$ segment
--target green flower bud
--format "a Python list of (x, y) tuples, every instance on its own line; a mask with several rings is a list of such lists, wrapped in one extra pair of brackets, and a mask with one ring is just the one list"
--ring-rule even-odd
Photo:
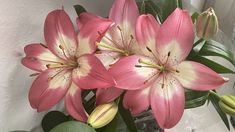
[(219, 105), (223, 112), (224, 112), (230, 115), (235, 115), (235, 97), (230, 95), (226, 95), (228, 96), (222, 96), (220, 102), (219, 100)]
[(217, 16), (216, 16), (214, 11), (213, 8), (210, 8), (208, 9), (204, 12), (199, 15), (197, 19), (196, 24), (197, 36), (200, 38), (204, 38), (202, 39), (208, 40), (212, 38), (218, 31), (218, 23)]
[(93, 127), (94, 128), (100, 128), (106, 125), (112, 121), (117, 113), (118, 109), (118, 107), (116, 103), (114, 102), (110, 102), (112, 103), (103, 104), (96, 107), (89, 117), (87, 123)]

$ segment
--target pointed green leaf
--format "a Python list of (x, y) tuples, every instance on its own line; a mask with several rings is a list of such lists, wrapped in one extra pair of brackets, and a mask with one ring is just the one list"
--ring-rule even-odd
[(208, 99), (208, 93), (209, 95), (208, 91), (200, 91), (186, 90), (185, 93), (185, 109), (193, 108), (201, 106), (205, 104), (207, 99)]
[(125, 109), (122, 104), (123, 100), (122, 102), (123, 98), (123, 96), (122, 94), (119, 104), (119, 110), (118, 110), (122, 118), (130, 132), (138, 132), (138, 131), (135, 124), (134, 120), (129, 110)]
[(151, 0), (144, 0), (141, 2), (137, 2), (138, 7), (141, 14), (150, 14), (154, 16), (154, 17), (158, 17), (161, 18), (160, 14), (161, 12), (159, 6), (158, 6)]
[(176, 9), (179, 4), (178, 5), (178, 0), (160, 0), (160, 1), (162, 5), (162, 18), (164, 22), (168, 16)]
[(78, 16), (83, 12), (86, 12), (85, 8), (83, 6), (79, 5), (74, 5), (75, 10)]
[(209, 95), (209, 98), (213, 105), (216, 110), (226, 126), (229, 131), (230, 129), (230, 127), (227, 115), (223, 112), (219, 106), (220, 97), (215, 93), (211, 91)]
[(51, 132), (95, 132), (95, 130), (86, 124), (82, 123), (83, 122), (71, 121), (67, 121), (69, 122), (65, 122), (57, 126), (50, 131)]
[(194, 61), (198, 62), (207, 66), (213, 70), (218, 73), (224, 74), (226, 73), (230, 73), (235, 74), (235, 72), (232, 70), (228, 68), (226, 68), (226, 67), (222, 65), (217, 63), (218, 62), (213, 61), (202, 56), (198, 55), (198, 53), (196, 53), (196, 52), (192, 50), (187, 59), (188, 60)]
[(200, 48), (199, 54), (203, 56), (218, 56), (223, 58), (227, 60), (233, 64), (235, 67), (235, 61), (233, 53), (226, 47), (220, 43), (216, 42), (217, 41), (209, 40), (211, 41), (206, 41), (201, 49)]
[(194, 24), (196, 22), (197, 18), (199, 15), (199, 13), (198, 12), (194, 12), (191, 17), (191, 18)]

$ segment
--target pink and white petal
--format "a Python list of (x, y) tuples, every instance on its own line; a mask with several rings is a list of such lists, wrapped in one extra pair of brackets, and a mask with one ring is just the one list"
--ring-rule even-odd
[(81, 29), (84, 25), (90, 21), (98, 18), (99, 20), (100, 17), (92, 13), (84, 12), (82, 13), (77, 17), (76, 22), (78, 26), (79, 29)]
[[(155, 63), (153, 61), (148, 58), (142, 56), (136, 55), (132, 55), (134, 56), (130, 56), (122, 58), (110, 67), (109, 71), (113, 76), (117, 84), (115, 87), (128, 90), (135, 90), (140, 89), (146, 87), (157, 77), (158, 73), (159, 72), (155, 69), (157, 68), (152, 68), (144, 67), (146, 65), (139, 63), (139, 60), (143, 60), (151, 63)], [(142, 66), (144, 66), (143, 67), (139, 67)]]
[(179, 72), (174, 75), (177, 77), (177, 78), (185, 88), (187, 88), (195, 90), (210, 90), (215, 89), (224, 84), (227, 80), (222, 77), (214, 71), (202, 64), (196, 62), (190, 61), (184, 61), (181, 63), (176, 67)]
[(95, 56), (99, 59), (106, 68), (107, 69), (111, 68), (109, 67), (111, 66), (117, 61), (120, 59), (121, 55), (121, 54), (114, 52), (101, 50), (101, 51), (96, 52)]
[(162, 129), (168, 129), (173, 127), (178, 123), (182, 116), (184, 110), (185, 98), (184, 93), (184, 89), (178, 80), (168, 75), (163, 80), (163, 76), (159, 77), (159, 78), (154, 84), (151, 88), (150, 94), (151, 93), (150, 101), (153, 114), (159, 125)]
[(111, 88), (101, 89), (97, 89), (96, 96), (96, 105), (98, 105), (111, 102), (113, 101), (123, 93), (123, 91), (124, 90), (113, 87), (109, 87)]
[(144, 54), (149, 56), (153, 56), (153, 55), (147, 48), (147, 47), (152, 50), (152, 51), (155, 55), (159, 55), (158, 54), (156, 50), (157, 50), (156, 39), (159, 28), (160, 30), (160, 26), (159, 24), (153, 16), (149, 14), (145, 15), (142, 15), (138, 17), (136, 25), (136, 38), (140, 47)]
[(77, 68), (73, 70), (73, 79), (74, 81), (80, 88), (85, 89), (104, 88), (106, 88), (114, 86), (115, 84), (113, 77), (111, 75), (106, 69), (98, 58), (93, 55), (89, 54), (87, 54), (78, 58), (78, 68)]
[(93, 20), (88, 22), (84, 25), (83, 26), (80, 31), (78, 35), (78, 41), (79, 45), (78, 47), (77, 56), (80, 56), (84, 54), (90, 54), (95, 52), (97, 48), (97, 44), (96, 43), (100, 41), (106, 32), (110, 27), (113, 23), (111, 20), (103, 18), (96, 18), (98, 19), (93, 19)]
[(81, 93), (82, 91), (76, 84), (72, 83), (65, 97), (65, 106), (66, 110), (71, 116), (77, 120), (85, 122), (87, 121), (88, 115), (83, 106), (82, 102)]
[(131, 27), (134, 29), (135, 24), (138, 16), (139, 16), (139, 13), (137, 5), (135, 1), (136, 0), (115, 0), (113, 4), (109, 14), (109, 18), (113, 20), (117, 25), (123, 25), (121, 24), (128, 22), (126, 23), (130, 23), (128, 24), (134, 27)]
[(169, 51), (171, 55), (169, 59), (169, 63), (174, 63), (172, 64), (178, 63), (185, 59), (188, 55), (192, 48), (194, 39), (193, 24), (190, 16), (188, 12), (188, 11), (177, 8), (164, 22), (161, 27), (157, 36), (157, 43), (158, 51), (161, 56), (162, 61), (166, 60)]
[(130, 112), (134, 115), (136, 115), (148, 109), (150, 105), (150, 87), (148, 87), (143, 89), (137, 90), (131, 90), (126, 92), (123, 99), (123, 104), (125, 108), (130, 110)]
[(77, 47), (77, 41), (76, 34), (74, 29), (73, 24), (68, 15), (64, 10), (54, 10), (47, 15), (44, 26), (44, 33), (45, 39), (48, 45), (48, 48), (55, 54), (61, 58), (66, 59), (73, 57), (75, 55)]
[(53, 54), (45, 45), (38, 43), (33, 43), (35, 44), (30, 44), (26, 46), (25, 45), (24, 51), (26, 54), (26, 56), (21, 61), (23, 65), (33, 70), (35, 70), (41, 72), (47, 69), (47, 64), (58, 64), (63, 63), (63, 60)]
[(67, 91), (67, 90), (71, 84), (71, 72), (63, 69), (48, 69), (40, 74), (33, 83), (29, 92), (29, 97), (30, 105), (34, 108), (39, 112), (50, 109), (52, 107), (60, 101), (65, 95)]

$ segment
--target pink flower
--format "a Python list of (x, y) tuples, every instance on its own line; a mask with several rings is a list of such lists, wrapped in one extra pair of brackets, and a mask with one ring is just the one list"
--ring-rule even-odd
[[(112, 77), (101, 63), (98, 58), (93, 55), (96, 50), (95, 42), (101, 38), (97, 32), (105, 32), (112, 23), (111, 21), (105, 20), (98, 27), (93, 23), (88, 23), (81, 28), (80, 33), (77, 35), (70, 19), (66, 12), (63, 10), (55, 10), (49, 13), (45, 21), (44, 30), (44, 34), (47, 45), (39, 44), (41, 43), (29, 44), (25, 48), (26, 57), (23, 58), (22, 63), (25, 66), (40, 73), (39, 75), (33, 83), (29, 93), (29, 100), (31, 106), (40, 112), (49, 109), (59, 102), (65, 96), (65, 106), (67, 111), (77, 120), (86, 121), (87, 117), (87, 114), (82, 104), (81, 93), (81, 89), (106, 88), (114, 85), (114, 81)], [(95, 21), (99, 23), (99, 20)]]
[[(139, 15), (139, 13), (137, 5), (135, 1), (136, 0), (115, 0), (109, 14), (109, 19), (111, 19), (114, 23), (105, 34), (99, 33), (103, 37), (99, 43), (97, 43), (99, 51), (96, 55), (103, 63), (108, 69), (110, 67), (109, 66), (113, 64), (119, 59), (126, 56), (132, 55), (139, 52), (139, 48), (136, 42), (135, 35), (135, 29), (136, 21)], [(122, 90), (115, 88), (108, 88), (106, 89), (98, 89), (96, 96), (97, 98), (97, 104), (101, 104), (106, 102), (110, 102), (117, 98), (122, 92), (124, 90)], [(86, 23), (90, 21), (98, 19), (103, 19), (91, 13), (83, 13), (78, 17), (77, 22), (78, 26), (81, 27)]]
[(136, 32), (137, 40), (145, 55), (134, 55), (121, 59), (113, 65), (109, 70), (114, 77), (117, 83), (116, 87), (128, 90), (124, 97), (124, 106), (131, 110), (132, 114), (138, 114), (151, 106), (153, 114), (161, 128), (170, 128), (176, 125), (179, 120), (180, 120), (184, 110), (185, 97), (184, 96), (184, 88), (195, 90), (209, 90), (217, 88), (225, 83), (225, 80), (215, 72), (203, 65), (196, 62), (188, 61), (184, 61), (192, 49), (194, 38), (193, 25), (190, 17), (187, 11), (179, 9), (176, 9), (167, 19), (162, 25), (158, 24), (153, 16), (149, 15), (142, 15), (137, 19)]

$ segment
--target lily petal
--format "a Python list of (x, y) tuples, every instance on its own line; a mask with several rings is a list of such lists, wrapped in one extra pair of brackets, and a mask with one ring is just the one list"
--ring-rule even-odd
[(121, 89), (120, 89), (113, 87), (109, 87), (111, 88), (102, 89), (98, 89), (96, 93), (96, 105), (98, 105), (111, 102), (113, 101), (122, 94), (123, 90)]
[(96, 43), (100, 41), (105, 33), (113, 23), (111, 20), (103, 18), (95, 19), (94, 19), (88, 22), (84, 25), (82, 27), (78, 35), (78, 40), (79, 44), (77, 54), (77, 56), (80, 56), (84, 54), (90, 54), (95, 52), (97, 48), (97, 47)]
[[(156, 76), (158, 71), (154, 68), (144, 67), (144, 66), (146, 66), (139, 63), (139, 60), (144, 60), (152, 63), (150, 59), (142, 56), (134, 55), (132, 56), (124, 57), (118, 61), (110, 67), (109, 71), (113, 76), (114, 77), (117, 84), (115, 87), (128, 90), (135, 90), (143, 88), (149, 85)], [(142, 66), (143, 66), (143, 67), (139, 67)]]
[(106, 68), (106, 69), (110, 69), (108, 68), (113, 64), (119, 59), (120, 59), (120, 54), (118, 53), (113, 52), (109, 51), (103, 51), (100, 53), (96, 53), (95, 55), (103, 64)]
[[(149, 15), (142, 15), (138, 17), (136, 25), (136, 38), (141, 49), (144, 53), (146, 55), (153, 56), (153, 54), (157, 56), (158, 54), (156, 50), (157, 50), (156, 39), (159, 28), (160, 30), (160, 26), (159, 24), (156, 20), (152, 15), (148, 14)], [(147, 47), (153, 51), (151, 53), (147, 48)]]
[(184, 61), (178, 65), (176, 69), (180, 72), (175, 74), (177, 78), (185, 88), (187, 88), (195, 90), (210, 90), (215, 89), (222, 85), (227, 81), (218, 74), (209, 68), (199, 63), (191, 61)]
[(73, 83), (72, 83), (65, 97), (65, 106), (66, 110), (71, 116), (80, 121), (86, 122), (88, 117), (88, 115), (84, 108), (82, 103), (81, 92), (82, 91), (78, 86)]
[[(114, 86), (115, 84), (113, 77), (109, 74), (105, 67), (104, 67), (99, 59), (93, 55), (89, 54), (87, 54), (78, 58), (78, 68), (74, 69), (73, 72), (73, 79), (76, 84), (81, 88), (85, 89), (104, 88), (106, 88)], [(87, 83), (88, 82), (90, 83)]]
[(29, 92), (29, 97), (30, 105), (34, 108), (38, 110), (38, 112), (39, 112), (50, 109), (52, 107), (60, 101), (65, 95), (69, 86), (70, 86), (71, 82), (71, 72), (68, 71), (63, 69), (48, 69), (39, 75), (33, 83)]
[(77, 45), (76, 34), (72, 23), (69, 17), (65, 11), (63, 10), (55, 10), (51, 12), (50, 12), (46, 18), (44, 26), (44, 33), (45, 39), (48, 45), (48, 48), (55, 54), (61, 58), (65, 59), (72, 58), (75, 54), (76, 53)]
[(145, 110), (147, 110), (150, 105), (150, 87), (149, 87), (147, 88), (146, 88), (138, 90), (131, 90), (126, 92), (123, 99), (123, 104), (125, 108), (130, 110), (130, 112), (134, 115), (136, 115), (144, 111)]
[(153, 114), (159, 125), (162, 129), (168, 129), (173, 127), (178, 123), (182, 116), (184, 109), (185, 98), (184, 95), (184, 90), (182, 86), (178, 80), (168, 75), (163, 79), (163, 76), (160, 76), (159, 78), (152, 87), (151, 90), (151, 97), (150, 101)]
[(37, 43), (33, 43), (35, 44), (30, 44), (26, 46), (25, 46), (24, 50), (26, 54), (26, 55), (22, 60), (22, 64), (27, 67), (33, 70), (35, 70), (41, 72), (47, 69), (47, 64), (58, 64), (63, 63), (63, 60), (53, 54), (45, 45)]
[(135, 23), (139, 14), (138, 8), (136, 3), (135, 0), (115, 0), (109, 14), (109, 18), (113, 20), (117, 25), (121, 25), (125, 22), (130, 23), (128, 24), (133, 25), (133, 29), (134, 29)]
[[(165, 20), (165, 21), (162, 25), (158, 34), (157, 39), (157, 45), (158, 51), (161, 57), (161, 61), (163, 62), (168, 58), (168, 62), (172, 65), (180, 63), (183, 60), (187, 57), (192, 48), (194, 39), (193, 24), (191, 18), (189, 14), (186, 10), (182, 10), (178, 8)], [(170, 56), (169, 59), (167, 56), (170, 52)]]
[(81, 13), (77, 18), (76, 21), (79, 29), (80, 29), (86, 24), (94, 19), (100, 18), (100, 17), (92, 13), (85, 12)]

